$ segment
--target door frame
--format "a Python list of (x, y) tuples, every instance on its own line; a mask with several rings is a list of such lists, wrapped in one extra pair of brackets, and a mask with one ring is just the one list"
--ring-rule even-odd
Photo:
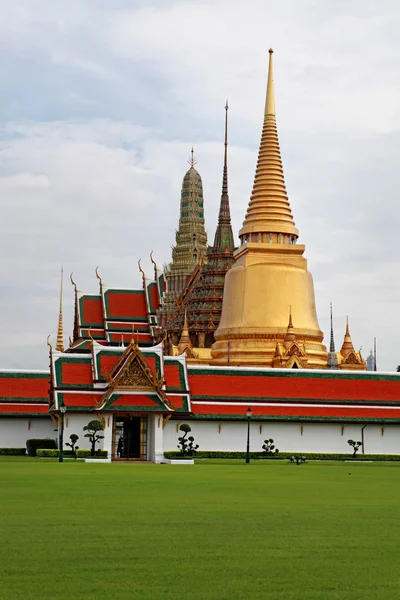
[[(118, 462), (140, 462), (148, 460), (147, 456), (148, 452), (148, 413), (113, 413), (111, 453), (111, 460)], [(137, 458), (121, 458), (117, 457), (116, 425), (118, 420), (126, 419), (131, 417), (140, 418), (140, 456)]]

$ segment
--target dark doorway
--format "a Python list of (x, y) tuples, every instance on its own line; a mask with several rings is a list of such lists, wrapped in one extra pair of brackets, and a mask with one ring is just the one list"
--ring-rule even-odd
[(121, 459), (141, 459), (141, 417), (124, 417), (118, 419), (116, 425), (116, 443), (117, 457)]

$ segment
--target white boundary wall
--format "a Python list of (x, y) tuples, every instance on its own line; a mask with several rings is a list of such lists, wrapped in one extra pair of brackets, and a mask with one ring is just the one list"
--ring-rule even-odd
[[(347, 453), (351, 451), (347, 439), (362, 440), (362, 424), (275, 422), (252, 422), (250, 432), (250, 451), (261, 451), (265, 439), (272, 438), (280, 451), (291, 452), (308, 452)], [(182, 423), (189, 423), (200, 450), (231, 451), (245, 451), (247, 439), (247, 422), (207, 421), (184, 419), (180, 421), (169, 420), (163, 430), (162, 419), (150, 414), (148, 424), (147, 458), (155, 463), (161, 460), (163, 451), (177, 450), (178, 438), (183, 433), (177, 430)], [(56, 427), (50, 417), (10, 417), (0, 419), (0, 447), (25, 447), (27, 438), (48, 438), (58, 439)], [(364, 452), (368, 454), (400, 454), (400, 424), (368, 424), (364, 430)], [(91, 420), (98, 418), (92, 414), (70, 414), (65, 418), (64, 444), (69, 441), (69, 437), (73, 432), (79, 436), (78, 445), (81, 449), (90, 447), (88, 439), (84, 437), (83, 427)], [(106, 415), (106, 427), (103, 433), (104, 437), (96, 447), (111, 452), (113, 417)]]
[(56, 427), (50, 417), (8, 417), (0, 419), (0, 447), (5, 448), (21, 448), (26, 447), (26, 440), (32, 438), (48, 438), (57, 439), (59, 434), (55, 431)]
[[(357, 441), (362, 439), (362, 424), (271, 422), (252, 422), (250, 429), (250, 451), (261, 451), (265, 439), (273, 438), (275, 445), (280, 451), (289, 452), (307, 452), (348, 453), (352, 451), (346, 440), (353, 439)], [(247, 440), (247, 422), (205, 421), (196, 421), (187, 419), (180, 421), (169, 421), (164, 430), (164, 451), (177, 450), (178, 437), (184, 434), (176, 429), (182, 423), (189, 423), (192, 429), (191, 435), (195, 437), (195, 443), (199, 445), (199, 450), (231, 451), (245, 451)], [(364, 430), (364, 452), (370, 454), (400, 454), (400, 425), (386, 424), (382, 425), (368, 424)]]

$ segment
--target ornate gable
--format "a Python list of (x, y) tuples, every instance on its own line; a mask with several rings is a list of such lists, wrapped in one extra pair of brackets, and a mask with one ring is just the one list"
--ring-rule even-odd
[(106, 392), (99, 402), (99, 406), (105, 406), (113, 394), (126, 391), (135, 392), (149, 392), (156, 393), (161, 402), (169, 406), (170, 404), (165, 392), (163, 380), (157, 377), (150, 368), (136, 342), (132, 339), (130, 344), (110, 374), (104, 374), (108, 383), (108, 388)]

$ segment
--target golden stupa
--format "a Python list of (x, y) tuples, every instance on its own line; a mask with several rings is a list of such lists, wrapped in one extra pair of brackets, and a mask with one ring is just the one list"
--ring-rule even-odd
[[(323, 334), (319, 326), (316, 311), (313, 282), (304, 257), (305, 246), (297, 244), (298, 232), (293, 219), (285, 184), (276, 124), (272, 56), (274, 51), (270, 50), (267, 90), (263, 128), (253, 189), (243, 226), (239, 233), (241, 244), (234, 254), (235, 261), (226, 275), (221, 320), (215, 334), (216, 342), (212, 345), (212, 365), (252, 365), (275, 366), (287, 366), (298, 368), (327, 368), (327, 351), (323, 343)], [(291, 335), (287, 338), (289, 315)]]

